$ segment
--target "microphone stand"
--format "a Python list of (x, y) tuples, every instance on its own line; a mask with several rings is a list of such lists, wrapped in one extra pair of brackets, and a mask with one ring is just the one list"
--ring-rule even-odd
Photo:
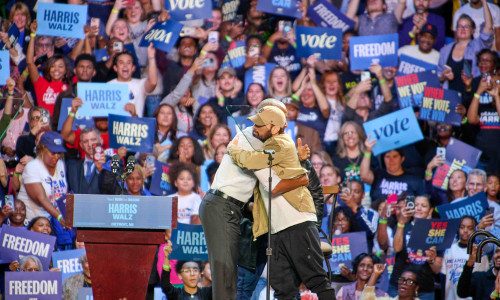
[(269, 196), (268, 203), (268, 246), (266, 250), (267, 262), (267, 278), (266, 289), (267, 287), (266, 296), (266, 300), (270, 300), (270, 271), (271, 267), (270, 266), (272, 253), (271, 240), (271, 209), (272, 187), (272, 163), (274, 156), (275, 151), (268, 149), (263, 149), (264, 153), (268, 154), (269, 175), (268, 198)]

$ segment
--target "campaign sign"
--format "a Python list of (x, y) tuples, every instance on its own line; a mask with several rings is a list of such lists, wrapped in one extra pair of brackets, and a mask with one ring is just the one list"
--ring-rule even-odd
[(211, 0), (165, 0), (165, 9), (169, 11), (170, 16), (172, 20), (177, 21), (186, 21), (202, 19), (208, 19), (212, 18), (212, 5)]
[[(58, 131), (61, 131), (64, 123), (68, 116), (71, 109), (72, 98), (63, 98), (61, 104), (61, 108), (59, 116), (58, 127)], [(90, 117), (82, 117), (80, 116), (78, 110), (74, 118), (72, 130), (77, 130), (78, 128), (83, 129), (86, 127), (91, 127), (95, 126), (94, 120)]]
[(61, 269), (62, 275), (62, 281), (63, 281), (70, 276), (80, 273), (83, 273), (83, 267), (79, 262), (79, 258), (85, 253), (85, 249), (77, 249), (73, 250), (59, 251), (53, 252), (52, 257), (53, 267)]
[(167, 21), (163, 22), (159, 22), (154, 25), (143, 37), (139, 45), (139, 46), (144, 47), (148, 47), (152, 41), (154, 47), (163, 51), (167, 53), (170, 52), (175, 45), (179, 37), (179, 35), (183, 27), (183, 24), (177, 22), (171, 21)]
[(375, 139), (378, 141), (373, 148), (373, 153), (375, 156), (388, 151), (408, 145), (423, 139), (422, 133), (412, 108), (408, 107), (364, 123), (363, 127), (367, 135), (371, 135), (371, 139)]
[(37, 18), (38, 26), (37, 34), (60, 37), (75, 38), (81, 39), (85, 38), (84, 29), (87, 19), (87, 12), (88, 6), (84, 5), (57, 4), (41, 2), (41, 0), (38, 4)]
[(5, 85), (7, 79), (10, 75), (10, 62), (9, 51), (5, 50), (6, 51), (2, 50), (1, 52), (0, 50), (0, 85)]
[(107, 52), (107, 48), (102, 48), (104, 49), (95, 49), (93, 52), (94, 58), (95, 56), (96, 62), (108, 61), (107, 60), (109, 59), (109, 55)]
[(404, 75), (395, 77), (396, 89), (399, 102), (400, 108), (405, 108), (411, 106), (411, 107), (415, 106), (419, 107), (422, 105), (424, 94), (424, 89), (426, 86), (435, 87), (440, 87), (440, 83), (436, 71), (428, 71), (420, 73)]
[(380, 276), (378, 282), (377, 280), (376, 287), (377, 287), (384, 291), (387, 291), (389, 286), (389, 280), (394, 268), (396, 255), (395, 254), (391, 254), (386, 256), (382, 255), (380, 258), (380, 263), (385, 264), (387, 265), (384, 271)]
[(150, 189), (149, 190), (152, 194), (158, 196), (162, 196), (169, 195), (175, 193), (175, 190), (170, 182), (169, 173), (170, 166), (157, 160), (155, 163), (155, 171), (152, 176)]
[(415, 219), (415, 224), (412, 230), (410, 239), (408, 245), (409, 248), (414, 249), (427, 250), (435, 246), (437, 251), (444, 250), (450, 247), (458, 231), (460, 220), (456, 219), (443, 220), (439, 219)]
[(155, 287), (154, 290), (154, 299), (152, 300), (167, 300), (167, 296), (163, 293), (163, 291), (161, 287)]
[(257, 65), (250, 68), (245, 72), (244, 82), (245, 86), (245, 94), (246, 94), (251, 83), (258, 83), (262, 85), (265, 89), (267, 94), (267, 82), (271, 72), (276, 66), (276, 64), (272, 63), (267, 63), (263, 65)]
[(409, 56), (404, 54), (401, 54), (399, 58), (400, 64), (399, 62), (398, 76), (428, 71), (434, 70), (437, 71), (437, 65), (432, 64), (415, 58)]
[(93, 292), (91, 287), (80, 287), (78, 290), (78, 300), (93, 300)]
[[(19, 30), (15, 24), (13, 24), (9, 29), (7, 33), (8, 35), (9, 40), (12, 45), (16, 45), (18, 39), (20, 35), (20, 34)], [(5, 43), (2, 41), (0, 41), (0, 50), (8, 50)]]
[[(360, 254), (367, 252), (366, 232), (353, 232), (351, 233), (341, 234), (332, 237), (332, 256), (329, 260), (330, 266), (331, 264), (332, 273), (339, 274), (341, 266), (344, 265), (352, 270), (352, 262), (355, 257)], [(323, 261), (324, 269), (327, 270), (326, 266), (326, 262)]]
[(285, 16), (300, 19), (301, 17), (301, 12), (298, 11), (297, 0), (258, 0), (257, 5), (257, 10), (262, 12), (271, 14)]
[(325, 0), (321, 0), (316, 2), (308, 8), (307, 14), (311, 19), (317, 26), (335, 28), (340, 29), (344, 32), (355, 26), (355, 22), (346, 16), (334, 6)]
[(377, 63), (383, 67), (394, 66), (398, 66), (398, 57), (397, 52), (399, 45), (399, 39), (398, 34), (389, 34), (385, 35), (377, 35), (353, 37), (350, 38), (350, 48), (351, 70), (365, 70), (369, 69), (372, 63)]
[(110, 113), (108, 122), (109, 142), (110, 147), (116, 149), (122, 147), (126, 147), (128, 151), (147, 153), (153, 153), (155, 132), (156, 130), (156, 118), (148, 118), (144, 117), (140, 118), (136, 117), (129, 117), (111, 114)]
[(479, 223), (482, 217), (484, 217), (486, 210), (489, 206), (486, 195), (483, 191), (474, 195), (463, 200), (453, 201), (452, 203), (440, 205), (435, 208), (439, 212), (441, 219), (459, 219), (463, 216), (468, 215), (475, 217), (478, 223)]
[(246, 60), (246, 42), (244, 41), (232, 41), (229, 46), (227, 53), (227, 54), (224, 58), (222, 63), (221, 68), (230, 66), (234, 68), (235, 69), (239, 68), (243, 66)]
[(302, 57), (306, 58), (312, 55), (316, 55), (320, 59), (330, 59), (337, 60), (341, 59), (342, 47), (342, 29), (319, 27), (296, 26), (297, 46), (296, 52), (298, 57)]
[(476, 166), (482, 153), (482, 151), (463, 142), (452, 137), (451, 138), (446, 147), (445, 163), (437, 168), (434, 174), (432, 182), (432, 185), (443, 190), (447, 190), (450, 176), (456, 170), (462, 170), (467, 173)]
[(420, 108), (419, 119), (445, 123), (457, 126), (461, 126), (462, 116), (455, 112), (455, 108), (461, 103), (461, 93), (453, 90), (443, 89), (436, 87), (430, 87), (428, 86), (424, 88), (424, 97)]
[(5, 287), (4, 294), (6, 300), (23, 300), (27, 299), (48, 300), (58, 300), (62, 299), (62, 287), (61, 272), (41, 271), (43, 272), (5, 272)]
[[(226, 0), (221, 2), (223, 3), (221, 8), (222, 12), (222, 18), (223, 22), (229, 21), (233, 21), (237, 13), (240, 4), (240, 0)], [(218, 6), (218, 0), (216, 4), (214, 0), (213, 4), (213, 8)]]
[(114, 84), (104, 83), (93, 83), (77, 82), (77, 96), (81, 98), (84, 104), (79, 109), (79, 115), (83, 117), (108, 117), (109, 113), (126, 116), (130, 116), (129, 112), (124, 110), (125, 105), (130, 101), (129, 89), (127, 84), (123, 83)]
[(202, 225), (194, 225), (178, 223), (177, 228), (172, 230), (172, 252), (169, 256), (169, 259), (185, 260), (204, 261), (208, 261), (208, 255), (205, 237)]
[(40, 260), (45, 271), (49, 269), (50, 261), (56, 238), (55, 236), (48, 235), (27, 230), (23, 228), (9, 226), (4, 224), (0, 235), (0, 257), (2, 260), (11, 262), (15, 260), (19, 261), (19, 259), (25, 256), (32, 255), (38, 257)]

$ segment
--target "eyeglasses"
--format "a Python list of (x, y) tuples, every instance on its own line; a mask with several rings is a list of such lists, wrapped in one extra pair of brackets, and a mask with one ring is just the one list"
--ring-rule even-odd
[(342, 134), (345, 136), (349, 136), (354, 135), (357, 133), (354, 131), (347, 131)]
[(325, 163), (323, 162), (312, 162), (312, 165), (316, 167), (317, 166), (319, 166), (320, 167), (325, 165)]
[(41, 48), (48, 48), (52, 47), (52, 44), (50, 43), (39, 43), (35, 44), (36, 47)]
[(43, 117), (39, 116), (33, 116), (33, 118), (32, 116), (30, 120), (32, 121), (39, 120)]
[(346, 223), (350, 221), (346, 218), (343, 218), (339, 219), (341, 218), (337, 219), (337, 218), (333, 221), (336, 223)]
[(182, 269), (181, 272), (185, 274), (197, 274), (201, 271), (197, 268), (188, 268), (186, 269)]
[(483, 184), (481, 183), (468, 183), (468, 186), (475, 188), (479, 187), (483, 187)]
[(469, 25), (459, 25), (458, 24), (457, 29), (470, 29), (473, 27)]
[(404, 284), (410, 286), (415, 285), (416, 283), (415, 279), (414, 281), (413, 279), (400, 277), (398, 280), (399, 283)]

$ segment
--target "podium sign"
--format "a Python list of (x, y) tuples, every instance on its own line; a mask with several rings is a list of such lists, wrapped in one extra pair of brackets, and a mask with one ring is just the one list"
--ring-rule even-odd
[(73, 226), (79, 228), (83, 228), (134, 229), (172, 229), (172, 204), (171, 197), (141, 196), (99, 195), (79, 195), (74, 195)]

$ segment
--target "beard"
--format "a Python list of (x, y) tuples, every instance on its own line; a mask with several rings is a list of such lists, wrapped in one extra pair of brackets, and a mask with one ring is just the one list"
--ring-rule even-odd
[(265, 141), (272, 136), (270, 131), (269, 131), (265, 134), (266, 135), (260, 136), (258, 132), (254, 131), (253, 132), (253, 136), (258, 139), (262, 142), (266, 142)]

